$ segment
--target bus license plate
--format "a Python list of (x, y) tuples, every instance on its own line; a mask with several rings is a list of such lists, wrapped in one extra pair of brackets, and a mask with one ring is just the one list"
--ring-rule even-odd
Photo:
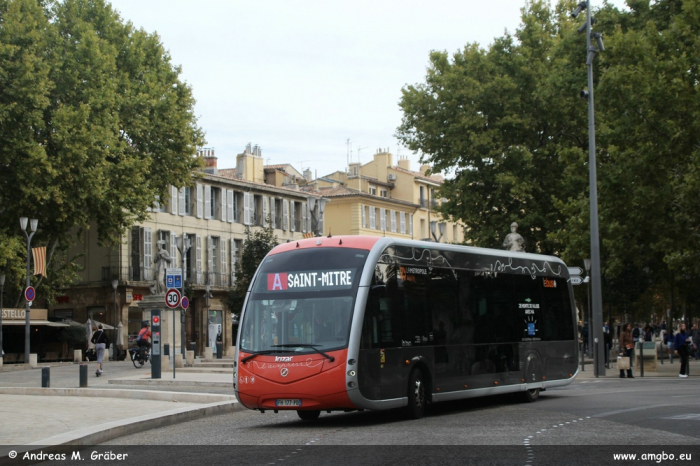
[(277, 399), (276, 402), (276, 406), (301, 406), (301, 400), (299, 399)]

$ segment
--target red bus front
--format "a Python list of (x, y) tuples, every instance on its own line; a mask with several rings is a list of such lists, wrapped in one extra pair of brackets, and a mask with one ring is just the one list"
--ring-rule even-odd
[(234, 388), (241, 403), (249, 409), (274, 410), (286, 409), (307, 412), (356, 409), (348, 397), (346, 385), (347, 351), (356, 296), (361, 274), (373, 241), (358, 242), (352, 239), (319, 238), (285, 244), (274, 249), (261, 264), (252, 285), (241, 319), (238, 341), (238, 357), (234, 371)]

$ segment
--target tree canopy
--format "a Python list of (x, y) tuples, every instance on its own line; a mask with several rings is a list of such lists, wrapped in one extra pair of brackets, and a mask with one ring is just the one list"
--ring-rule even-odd
[(192, 171), (201, 164), (196, 156), (196, 148), (204, 145), (203, 132), (197, 125), (191, 88), (179, 79), (180, 68), (172, 64), (170, 57), (157, 35), (138, 30), (125, 21), (104, 0), (0, 0), (0, 209), (0, 248), (3, 252), (0, 268), (10, 275), (11, 283), (20, 289), (24, 273), (16, 274), (26, 257), (26, 242), (19, 228), (19, 217), (38, 218), (39, 230), (32, 242), (33, 246), (47, 245), (49, 268), (47, 290), (70, 278), (71, 259), (60, 255), (77, 239), (73, 234), (83, 229), (96, 227), (101, 244), (116, 244), (125, 230), (135, 222), (144, 220), (157, 196), (165, 197), (169, 185), (186, 186), (192, 184)]
[(239, 316), (244, 304), (246, 294), (259, 265), (268, 253), (278, 244), (278, 240), (269, 220), (266, 227), (257, 230), (251, 233), (249, 228), (246, 229), (246, 239), (243, 245), (240, 260), (237, 260), (235, 266), (235, 274), (236, 278), (235, 283), (229, 292), (225, 301), (225, 305), (230, 312), (235, 315)]
[[(466, 225), (466, 236), (472, 244), (498, 248), (511, 221), (518, 221), (529, 252), (557, 254), (573, 265), (582, 265), (582, 259), (589, 256), (588, 143), (587, 102), (578, 93), (587, 87), (586, 34), (577, 34), (585, 14), (574, 20), (569, 14), (577, 2), (562, 0), (553, 6), (543, 0), (532, 0), (522, 10), (522, 22), (516, 31), (496, 38), (487, 49), (472, 43), (450, 56), (445, 52), (432, 52), (425, 82), (404, 87), (400, 105), (404, 115), (396, 136), (437, 170), (450, 173), (440, 195), (452, 201), (443, 206), (443, 214)], [(699, 188), (698, 49), (700, 33), (700, 0), (628, 0), (629, 11), (622, 11), (606, 4), (593, 11), (595, 31), (603, 33), (605, 51), (598, 53), (593, 63), (599, 212), (604, 300), (620, 309), (641, 299), (643, 293), (663, 294), (700, 275), (698, 219)]]

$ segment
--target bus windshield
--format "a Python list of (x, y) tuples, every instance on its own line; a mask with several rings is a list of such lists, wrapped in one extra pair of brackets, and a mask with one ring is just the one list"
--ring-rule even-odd
[(369, 251), (346, 248), (322, 248), (296, 250), (269, 256), (262, 263), (244, 312), (240, 342), (241, 350), (249, 352), (275, 352), (286, 353), (291, 351), (309, 353), (319, 350), (325, 351), (347, 347), (353, 307), (361, 272)]

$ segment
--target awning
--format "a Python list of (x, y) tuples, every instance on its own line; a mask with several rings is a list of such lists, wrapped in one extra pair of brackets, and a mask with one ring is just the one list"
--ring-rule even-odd
[[(30, 326), (34, 326), (41, 325), (39, 326), (60, 327), (69, 327), (70, 325), (66, 323), (60, 322), (55, 322), (44, 320), (30, 320)], [(2, 325), (4, 326), (8, 325), (17, 326), (25, 326), (25, 321), (13, 320), (9, 321), (3, 320)]]

